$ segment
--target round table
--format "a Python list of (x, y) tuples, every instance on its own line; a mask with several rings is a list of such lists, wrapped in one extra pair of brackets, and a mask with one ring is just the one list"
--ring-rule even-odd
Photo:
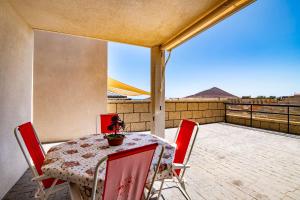
[[(154, 172), (155, 166), (157, 162), (162, 145), (165, 145), (165, 149), (161, 165), (157, 176), (157, 180), (171, 178), (172, 176), (171, 169), (175, 151), (175, 146), (170, 144), (163, 139), (154, 135), (143, 133), (126, 133), (123, 145), (113, 147), (108, 145), (108, 143), (103, 134), (94, 134), (66, 142), (53, 147), (47, 152), (42, 168), (43, 173), (49, 177), (56, 178), (77, 184), (82, 187), (92, 187), (94, 175), (95, 167), (100, 160), (105, 156), (117, 152), (142, 146), (149, 144), (155, 143), (159, 144), (154, 155), (152, 164), (149, 172), (148, 179), (149, 183)], [(106, 163), (103, 163), (100, 169), (98, 186), (102, 188), (105, 178), (105, 171)]]

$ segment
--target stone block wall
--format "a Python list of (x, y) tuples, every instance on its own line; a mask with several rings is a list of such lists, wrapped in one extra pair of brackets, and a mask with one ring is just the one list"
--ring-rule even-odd
[[(211, 123), (218, 122), (223, 122), (225, 113), (224, 106), (224, 102), (216, 100), (211, 101), (191, 100), (167, 100), (165, 106), (166, 111), (165, 116), (166, 128), (170, 128), (177, 127), (182, 119), (188, 119), (193, 120), (201, 124)], [(107, 109), (109, 113), (118, 113), (121, 119), (123, 119), (126, 125), (126, 131), (143, 131), (150, 130), (151, 113), (150, 112), (150, 100), (109, 100)]]

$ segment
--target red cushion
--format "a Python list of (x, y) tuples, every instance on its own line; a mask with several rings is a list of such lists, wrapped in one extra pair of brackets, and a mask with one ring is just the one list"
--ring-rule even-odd
[[(176, 144), (176, 150), (175, 154), (174, 163), (178, 163), (183, 164), (187, 150), (189, 146), (190, 140), (193, 133), (194, 128), (196, 125), (196, 123), (192, 121), (186, 120), (182, 120), (182, 121), (179, 132), (177, 137)], [(180, 173), (180, 170), (176, 170), (177, 175), (181, 174)]]
[[(40, 146), (37, 138), (35, 135), (33, 127), (31, 123), (32, 122), (27, 122), (27, 123), (20, 125), (18, 129), (21, 135), (29, 153), (35, 167), (39, 175), (41, 175), (43, 174), (41, 168), (43, 164), (45, 157)], [(42, 181), (45, 188), (49, 188), (52, 184), (54, 180), (55, 179), (47, 179)], [(62, 183), (64, 181), (58, 181), (57, 185), (58, 184)]]
[(112, 117), (117, 116), (119, 115), (115, 113), (110, 113), (108, 114), (101, 114), (100, 117), (101, 130), (99, 131), (102, 133), (114, 133), (114, 130), (108, 130), (108, 126), (112, 123), (111, 122)]

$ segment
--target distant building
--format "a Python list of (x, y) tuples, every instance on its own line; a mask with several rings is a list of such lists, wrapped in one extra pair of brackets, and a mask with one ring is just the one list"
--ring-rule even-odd
[(225, 99), (235, 99), (240, 98), (223, 90), (219, 88), (215, 87), (212, 88), (208, 89), (186, 97), (184, 98), (203, 98), (208, 99), (212, 98)]
[(110, 92), (112, 91), (107, 91), (107, 95), (108, 99), (125, 99), (123, 100), (128, 99), (129, 99), (127, 96), (118, 94), (116, 93)]
[(291, 97), (286, 98), (282, 101), (284, 101), (284, 103), (293, 104), (300, 105), (300, 93), (295, 93), (295, 95), (293, 96), (289, 96)]

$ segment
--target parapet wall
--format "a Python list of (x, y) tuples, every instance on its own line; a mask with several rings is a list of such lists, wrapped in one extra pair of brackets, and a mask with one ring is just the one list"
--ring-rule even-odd
[[(190, 119), (202, 124), (212, 123), (217, 122), (223, 122), (225, 113), (224, 101), (218, 100), (213, 100), (211, 101), (207, 100), (203, 101), (199, 100), (184, 100), (167, 100), (165, 106), (166, 111), (165, 116), (166, 128), (170, 128), (177, 127), (182, 119)], [(109, 100), (107, 109), (109, 113), (118, 113), (121, 118), (125, 121), (127, 131), (143, 131), (150, 130), (151, 113), (150, 112), (150, 100)]]
[[(165, 109), (165, 122), (166, 128), (173, 128), (177, 127), (182, 119), (188, 119), (193, 120), (201, 124), (220, 122), (225, 122), (225, 107), (224, 100), (213, 100), (179, 99), (177, 100), (166, 100)], [(145, 131), (150, 130), (151, 113), (150, 112), (150, 100), (109, 100), (107, 109), (109, 113), (118, 113), (121, 118), (125, 122), (127, 131)], [(263, 118), (259, 117), (254, 117), (252, 123), (252, 127), (283, 132), (288, 132), (288, 127), (286, 121), (267, 117)], [(227, 122), (247, 126), (251, 126), (249, 116), (238, 115), (227, 113)], [(300, 123), (298, 118), (290, 122), (290, 133), (296, 134), (300, 134)]]
[[(298, 121), (291, 121), (289, 127), (289, 131), (288, 129), (288, 125), (286, 120), (275, 119), (267, 118), (262, 118), (256, 117), (252, 119), (252, 127), (282, 132), (288, 133), (287, 132), (294, 134), (300, 134), (300, 122)], [(225, 120), (229, 123), (241, 125), (246, 126), (251, 126), (251, 121), (249, 117), (238, 115), (227, 115), (227, 120)]]

